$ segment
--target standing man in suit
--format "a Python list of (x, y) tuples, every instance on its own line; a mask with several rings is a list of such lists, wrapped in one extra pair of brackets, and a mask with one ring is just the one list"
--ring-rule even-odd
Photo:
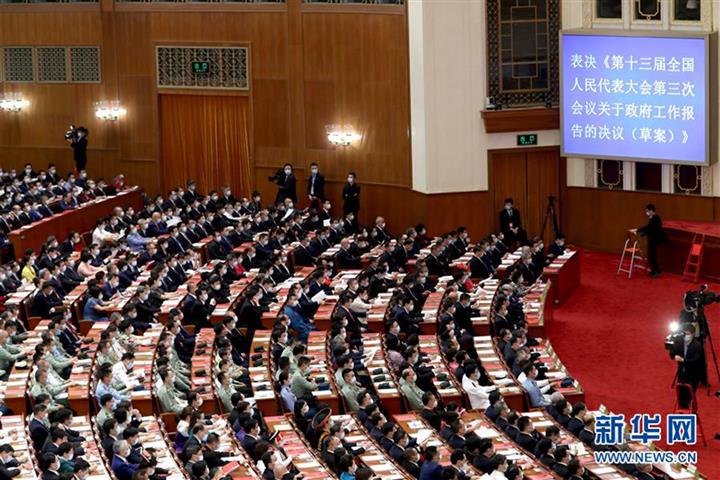
[(310, 167), (310, 176), (308, 177), (307, 188), (307, 193), (309, 201), (309, 208), (313, 208), (320, 210), (325, 198), (324, 187), (325, 180), (323, 175), (319, 172), (319, 168), (317, 164), (313, 162)]
[[(678, 363), (677, 378), (677, 383), (689, 384), (695, 392), (700, 381), (705, 381), (705, 370), (703, 348), (699, 340), (695, 337), (693, 325), (685, 323), (682, 328), (683, 332), (683, 343), (675, 353), (674, 360)], [(689, 399), (680, 399), (685, 400), (689, 401)]]
[(343, 211), (343, 215), (347, 216), (351, 211), (354, 215), (353, 222), (357, 230), (359, 206), (360, 208), (360, 201), (359, 197), (360, 193), (360, 188), (356, 181), (356, 176), (355, 172), (348, 172), (347, 182), (343, 189), (343, 198), (344, 202)]
[(77, 134), (74, 136), (68, 139), (74, 152), (74, 160), (76, 164), (76, 171), (79, 172), (85, 170), (87, 161), (88, 131), (85, 127), (81, 126), (77, 128)]
[(522, 227), (521, 219), (519, 210), (514, 207), (513, 198), (506, 198), (504, 202), (504, 207), (500, 214), (500, 226), (504, 236), (507, 240), (508, 245), (512, 245), (516, 241), (523, 245), (527, 239), (527, 235), (525, 231)]
[(657, 246), (665, 240), (665, 234), (662, 228), (662, 221), (660, 217), (656, 212), (654, 204), (648, 204), (645, 208), (645, 212), (649, 220), (646, 226), (637, 229), (637, 233), (647, 238), (647, 257), (651, 267), (650, 276), (657, 277), (661, 274), (659, 267), (657, 256)]
[(297, 203), (296, 184), (296, 179), (293, 173), (293, 168), (290, 163), (286, 163), (284, 166), (282, 171), (278, 171), (270, 180), (275, 182), (278, 186), (278, 190), (275, 202), (276, 204), (284, 202), (286, 198), (290, 198), (294, 204)]

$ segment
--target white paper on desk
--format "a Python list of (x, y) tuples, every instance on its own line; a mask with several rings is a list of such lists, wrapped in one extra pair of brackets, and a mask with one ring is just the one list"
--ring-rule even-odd
[(293, 429), (291, 425), (290, 424), (282, 423), (281, 423), (274, 426), (274, 428), (275, 431), (292, 431)]
[(424, 429), (426, 428), (425, 424), (421, 421), (415, 420), (416, 421), (412, 421), (408, 422), (408, 427), (414, 430), (419, 430)]
[(475, 433), (478, 437), (486, 439), (487, 438), (495, 438), (501, 435), (501, 433), (493, 429), (485, 427), (480, 427), (479, 429), (475, 430)]
[(331, 221), (330, 219), (327, 219), (323, 220), (323, 226), (325, 227), (329, 227), (331, 225)]
[(599, 475), (615, 473), (618, 472), (612, 467), (604, 466), (600, 468), (591, 468), (593, 467), (587, 468), (594, 474)]
[(422, 443), (433, 435), (433, 431), (432, 430), (423, 428), (414, 433), (414, 435), (416, 439), (418, 444)]
[(372, 466), (372, 470), (375, 472), (383, 472), (393, 470), (396, 468), (391, 464), (386, 462), (386, 463), (379, 464), (375, 465)]
[(366, 455), (368, 456), (363, 456), (362, 458), (364, 462), (381, 461), (385, 460), (385, 457), (381, 455)]
[(298, 469), (313, 468), (317, 468), (321, 466), (317, 461), (310, 461), (312, 462), (298, 463), (295, 464)]
[(326, 293), (322, 290), (320, 290), (317, 294), (312, 297), (311, 300), (316, 303), (320, 303), (327, 297)]
[(377, 353), (378, 352), (378, 348), (366, 348), (365, 352), (365, 362), (366, 364), (372, 361)]

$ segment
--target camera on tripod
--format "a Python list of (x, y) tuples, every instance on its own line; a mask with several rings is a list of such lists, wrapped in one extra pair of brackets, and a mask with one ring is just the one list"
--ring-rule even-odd
[(671, 327), (671, 333), (665, 338), (665, 348), (669, 353), (672, 359), (678, 351), (682, 352), (683, 343), (684, 327), (689, 324), (693, 326), (693, 331), (703, 339), (707, 336), (708, 332), (707, 320), (704, 313), (704, 307), (713, 303), (720, 302), (720, 294), (709, 290), (707, 284), (703, 284), (698, 290), (687, 291), (684, 295), (684, 307), (679, 316), (679, 323), (675, 324)]
[(64, 135), (65, 140), (77, 140), (79, 132), (77, 127), (74, 125), (70, 125)]

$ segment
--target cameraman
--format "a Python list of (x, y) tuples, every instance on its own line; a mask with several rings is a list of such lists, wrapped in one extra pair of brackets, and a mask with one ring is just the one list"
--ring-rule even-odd
[(683, 333), (682, 343), (679, 344), (674, 353), (674, 360), (678, 363), (677, 382), (690, 385), (695, 392), (699, 383), (705, 377), (704, 364), (704, 360), (702, 344), (694, 335), (695, 330), (692, 324), (683, 324), (681, 328)]
[(87, 158), (87, 149), (88, 141), (87, 139), (88, 131), (85, 127), (81, 126), (75, 130), (75, 135), (67, 136), (66, 137), (74, 151), (74, 160), (76, 164), (76, 172), (80, 172), (86, 168)]
[(292, 172), (293, 168), (290, 163), (286, 163), (283, 168), (283, 170), (278, 170), (274, 176), (269, 177), (269, 180), (277, 184), (278, 186), (278, 191), (276, 197), (275, 204), (283, 203), (286, 198), (290, 198), (295, 204), (297, 203), (296, 186), (296, 179)]

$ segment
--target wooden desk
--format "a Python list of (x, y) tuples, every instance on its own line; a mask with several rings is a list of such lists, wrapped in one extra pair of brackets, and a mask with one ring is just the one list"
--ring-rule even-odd
[[(445, 362), (443, 360), (438, 341), (436, 335), (419, 335), (419, 351), (428, 355), (428, 364), (433, 368), (435, 375), (433, 382), (440, 396), (445, 404), (449, 402), (454, 402), (459, 405), (463, 404), (462, 388), (455, 382), (455, 377), (448, 369)], [(444, 381), (437, 378), (443, 374), (448, 378)], [(449, 382), (448, 386), (442, 388), (443, 382)]]
[[(384, 344), (382, 341), (381, 334), (368, 332), (362, 335), (364, 350), (363, 362), (366, 368), (370, 373), (373, 384), (384, 408), (391, 413), (401, 413), (402, 409), (402, 401), (398, 386), (393, 375), (390, 370), (384, 354)], [(381, 381), (374, 381), (380, 375), (386, 377)], [(382, 369), (382, 373), (374, 373), (377, 369)], [(386, 388), (380, 388), (381, 385)]]
[(552, 300), (555, 305), (559, 305), (566, 301), (579, 286), (581, 281), (580, 259), (581, 253), (578, 251), (568, 251), (568, 252), (554, 260), (550, 265), (544, 268), (543, 277), (554, 284), (550, 294)]
[(476, 425), (475, 434), (484, 439), (491, 439), (494, 451), (499, 454), (502, 454), (521, 468), (526, 478), (551, 478), (560, 479), (560, 477), (530, 454), (520, 447), (514, 442), (482, 413), (475, 411), (471, 411), (463, 413), (462, 418), (468, 426)]
[(0, 430), (0, 437), (3, 443), (8, 443), (13, 447), (16, 454), (23, 454), (29, 457), (28, 462), (20, 466), (20, 474), (14, 478), (18, 480), (34, 480), (40, 478), (39, 473), (39, 467), (34, 449), (32, 447), (32, 441), (23, 416), (19, 415), (15, 415), (1, 418), (2, 427)]
[(523, 409), (523, 391), (510, 371), (495, 346), (493, 340), (490, 336), (474, 336), (474, 345), (481, 363), (491, 381), (495, 384), (507, 404), (511, 409), (518, 410)]
[(131, 206), (137, 211), (141, 211), (143, 204), (142, 190), (136, 186), (121, 192), (114, 196), (97, 199), (86, 203), (76, 209), (62, 212), (10, 232), (8, 236), (15, 249), (16, 255), (20, 257), (28, 249), (33, 249), (36, 253), (49, 236), (54, 235), (60, 242), (64, 241), (71, 231), (76, 231), (80, 233), (91, 231), (99, 218), (110, 215), (115, 207), (121, 206), (124, 210)]
[(613, 465), (605, 464), (599, 464), (594, 461), (593, 450), (582, 442), (570, 432), (555, 421), (550, 414), (543, 410), (533, 410), (520, 414), (529, 417), (535, 430), (544, 435), (548, 427), (555, 426), (560, 430), (560, 444), (567, 446), (572, 454), (577, 457), (593, 478), (600, 480), (610, 480), (623, 479), (632, 480), (637, 478), (625, 472), (621, 469)]
[[(567, 369), (563, 364), (554, 350), (549, 340), (545, 339), (538, 339), (541, 345), (530, 347), (531, 352), (536, 352), (541, 355), (536, 361), (544, 364), (548, 370), (546, 374), (547, 378), (551, 380), (558, 380), (571, 377)], [(578, 381), (574, 380), (573, 385), (569, 387), (555, 387), (555, 390), (561, 392), (570, 403), (584, 402), (584, 391)]]
[(19, 345), (27, 356), (26, 360), (22, 362), (15, 362), (13, 368), (10, 372), (8, 380), (4, 382), (0, 382), (0, 389), (6, 405), (18, 415), (23, 415), (29, 412), (28, 403), (30, 388), (30, 376), (32, 372), (33, 363), (32, 358), (35, 350), (35, 346), (41, 343), (41, 335), (46, 331), (50, 321), (48, 320), (43, 320), (32, 330), (28, 331), (29, 337)]
[(262, 356), (256, 367), (254, 360), (250, 362), (249, 372), (254, 399), (259, 410), (266, 416), (271, 416), (280, 414), (279, 402), (274, 389), (274, 375), (275, 367), (272, 362), (271, 333), (269, 330), (257, 330), (252, 341), (250, 352), (251, 356), (258, 355)]
[[(209, 414), (213, 414), (224, 411), (218, 404), (219, 400), (214, 393), (214, 382), (215, 378), (214, 357), (215, 333), (213, 329), (205, 328), (196, 333), (196, 340), (191, 365), (191, 389), (205, 388), (204, 392), (199, 395), (203, 400), (203, 404), (200, 409), (204, 412)], [(205, 374), (201, 376), (196, 373), (202, 370)], [(200, 348), (201, 344), (205, 344), (204, 348)]]
[(341, 402), (340, 395), (335, 384), (334, 376), (327, 352), (328, 332), (314, 331), (309, 333), (307, 347), (307, 351), (306, 355), (311, 358), (313, 370), (309, 373), (308, 378), (313, 378), (324, 377), (324, 384), (329, 384), (329, 390), (315, 390), (312, 392), (317, 401), (327, 403), (333, 412), (340, 412), (340, 406)]
[(336, 479), (337, 477), (324, 463), (311, 447), (307, 444), (302, 435), (297, 432), (294, 425), (289, 419), (284, 416), (273, 416), (264, 418), (269, 430), (272, 432), (279, 431), (282, 438), (283, 447), (287, 456), (293, 458), (292, 463), (307, 480), (332, 478)]
[(377, 477), (388, 480), (400, 480), (404, 479), (409, 480), (413, 478), (400, 467), (384, 449), (378, 446), (360, 425), (356, 417), (349, 415), (333, 415), (331, 418), (333, 422), (340, 423), (344, 423), (348, 432), (345, 436), (345, 441), (357, 444), (357, 447), (362, 447), (365, 451), (357, 456), (364, 465), (371, 470)]

